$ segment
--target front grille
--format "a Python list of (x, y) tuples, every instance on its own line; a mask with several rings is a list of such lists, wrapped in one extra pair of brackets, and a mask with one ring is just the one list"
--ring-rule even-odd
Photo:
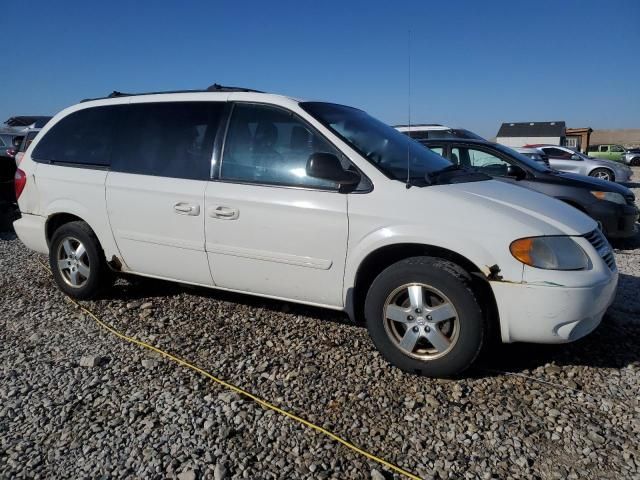
[(593, 245), (599, 255), (604, 261), (607, 265), (612, 271), (616, 270), (615, 256), (611, 247), (609, 243), (600, 230), (597, 229), (583, 236)]

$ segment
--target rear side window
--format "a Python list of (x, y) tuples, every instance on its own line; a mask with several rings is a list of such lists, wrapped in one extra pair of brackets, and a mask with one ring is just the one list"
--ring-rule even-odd
[(112, 170), (128, 173), (178, 178), (203, 180), (209, 178), (214, 141), (224, 106), (224, 102), (163, 102), (161, 103), (150, 103), (130, 104), (127, 108), (127, 114), (119, 126), (112, 158)]
[(110, 157), (114, 127), (117, 123), (117, 118), (125, 106), (106, 106), (83, 109), (70, 114), (54, 125), (45, 135), (37, 145), (32, 155), (34, 160), (42, 162), (77, 164), (99, 166), (108, 166), (110, 162)]

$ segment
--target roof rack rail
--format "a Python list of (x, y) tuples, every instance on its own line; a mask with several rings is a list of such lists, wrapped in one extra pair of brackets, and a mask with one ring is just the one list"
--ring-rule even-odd
[(257, 90), (241, 87), (225, 86), (215, 83), (205, 89), (206, 90), (184, 90), (162, 91), (151, 92), (131, 93), (127, 93), (118, 91), (114, 91), (105, 97), (89, 98), (81, 100), (81, 103), (94, 100), (98, 100), (112, 98), (117, 98), (129, 96), (136, 96), (160, 94), (185, 93), (223, 92), (242, 92), (265, 93), (265, 92)]

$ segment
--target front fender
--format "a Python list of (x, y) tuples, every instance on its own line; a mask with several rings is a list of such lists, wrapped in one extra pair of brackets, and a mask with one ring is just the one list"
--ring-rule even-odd
[[(518, 283), (522, 281), (522, 264), (510, 255), (508, 245), (501, 246), (496, 243), (477, 241), (461, 235), (456, 235), (449, 231), (446, 235), (439, 235), (426, 226), (414, 225), (396, 225), (382, 227), (368, 233), (348, 247), (345, 272), (345, 298), (348, 291), (354, 287), (356, 275), (361, 264), (370, 254), (384, 247), (399, 244), (413, 244), (437, 247), (457, 253), (476, 266), (479, 271), (489, 276), (489, 268), (496, 264), (500, 269), (500, 274), (505, 280)], [(491, 235), (487, 235), (486, 239), (492, 239)]]

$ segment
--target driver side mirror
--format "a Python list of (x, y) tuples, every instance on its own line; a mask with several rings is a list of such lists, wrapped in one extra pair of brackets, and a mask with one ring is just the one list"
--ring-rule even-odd
[(507, 176), (516, 178), (516, 180), (521, 180), (525, 178), (526, 178), (526, 174), (525, 170), (520, 167), (516, 165), (509, 165), (507, 168)]
[(336, 155), (329, 153), (322, 153), (318, 152), (310, 155), (306, 165), (306, 174), (311, 177), (334, 182), (342, 186), (355, 186), (360, 182), (361, 178), (358, 173), (344, 169), (339, 159)]
[(579, 155), (575, 154), (574, 154), (572, 155), (571, 156), (571, 160), (582, 160), (582, 159)]

